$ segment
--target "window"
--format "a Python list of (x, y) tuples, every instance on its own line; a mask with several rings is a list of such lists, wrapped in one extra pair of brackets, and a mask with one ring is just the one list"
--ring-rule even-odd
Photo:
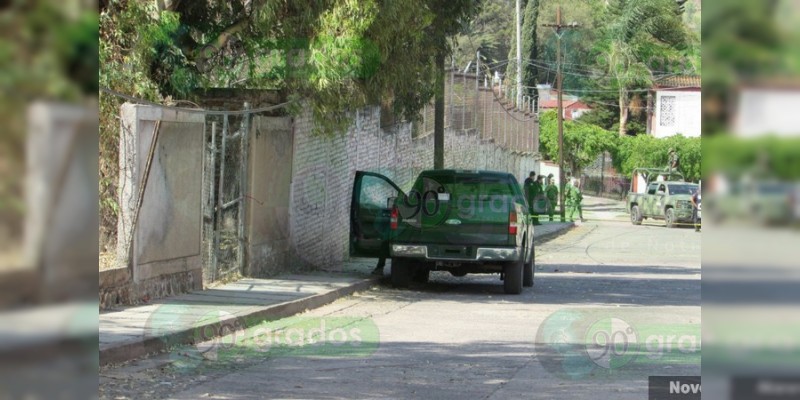
[(652, 195), (656, 194), (656, 189), (657, 191), (658, 184), (651, 184), (648, 188), (648, 194)]
[(669, 186), (669, 192), (671, 195), (682, 194), (686, 194), (690, 195), (694, 193), (694, 192), (698, 187), (698, 185), (692, 184), (674, 184)]
[(378, 208), (382, 209), (387, 207), (387, 199), (398, 195), (397, 191), (386, 181), (380, 178), (372, 176), (365, 176), (362, 181), (362, 185), (359, 200), (362, 207), (374, 208)]
[(661, 96), (660, 101), (660, 126), (667, 127), (674, 127), (676, 123), (676, 96)]

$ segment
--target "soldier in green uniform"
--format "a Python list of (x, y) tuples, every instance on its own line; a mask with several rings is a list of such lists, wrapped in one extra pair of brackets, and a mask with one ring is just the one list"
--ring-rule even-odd
[(548, 200), (548, 207), (549, 221), (553, 222), (553, 218), (555, 211), (556, 206), (558, 203), (558, 194), (559, 192), (558, 187), (555, 183), (555, 179), (551, 173), (548, 177), (548, 182), (547, 186), (545, 190), (546, 196)]
[(543, 193), (543, 189), (541, 181), (542, 176), (537, 177), (535, 173), (532, 172), (533, 181), (529, 186), (527, 191), (530, 210), (532, 217), (534, 225), (540, 225), (538, 213), (535, 206), (535, 202), (537, 201), (537, 197), (542, 193)]
[(582, 195), (579, 188), (580, 180), (575, 179), (565, 187), (565, 195), (566, 217), (567, 221), (574, 222), (574, 218), (577, 211), (579, 218), (582, 213), (581, 207)]
[(674, 172), (678, 172), (679, 166), (679, 158), (677, 153), (674, 148), (670, 148), (669, 153), (667, 171), (671, 174)]
[(536, 174), (533, 170), (529, 173), (529, 177), (526, 178), (523, 185), (523, 193), (528, 203), (529, 211), (531, 214), (533, 211), (533, 207), (534, 197), (532, 197), (534, 183), (535, 185)]

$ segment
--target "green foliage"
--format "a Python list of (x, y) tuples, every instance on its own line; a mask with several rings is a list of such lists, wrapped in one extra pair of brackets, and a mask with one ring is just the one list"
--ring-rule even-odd
[[(524, 87), (522, 92), (527, 95), (537, 95), (535, 87), (539, 80), (539, 68), (530, 62), (539, 61), (539, 46), (537, 34), (539, 9), (540, 0), (529, 0), (522, 3), (521, 49), (522, 61), (522, 84)], [(509, 85), (516, 85), (517, 68), (516, 19), (516, 10), (512, 8), (510, 16), (512, 21), (512, 35), (510, 41), (511, 45), (508, 52), (508, 59), (511, 60), (506, 67), (505, 77)]]
[(368, 104), (380, 104), (408, 119), (413, 119), (433, 95), (432, 86), (435, 76), (431, 67), (434, 54), (450, 52), (448, 37), (458, 32), (477, 10), (479, 2), (475, 0), (419, 0), (397, 1), (360, 0), (300, 0), (287, 3), (275, 0), (256, 2), (240, 0), (229, 2), (172, 2), (178, 6), (172, 10), (158, 10), (155, 2), (135, 2), (111, 1), (104, 11), (101, 23), (101, 54), (111, 63), (103, 63), (100, 80), (110, 87), (142, 97), (185, 97), (195, 89), (202, 87), (270, 88), (300, 94), (313, 111), (318, 133), (331, 135), (343, 131), (352, 119), (352, 111)]
[(464, 31), (454, 37), (454, 57), (456, 66), (463, 67), (470, 61), (475, 59), (476, 51), (480, 48), (481, 54), (485, 59), (481, 61), (484, 65), (505, 61), (511, 47), (511, 42), (515, 36), (515, 24), (513, 16), (515, 12), (514, 7), (514, 0), (494, 0), (492, 1), (484, 1), (479, 14), (472, 19)]
[(722, 172), (732, 177), (740, 177), (744, 172), (761, 177), (770, 177), (788, 181), (797, 181), (800, 177), (800, 160), (797, 156), (800, 152), (800, 138), (785, 138), (769, 136), (747, 139), (738, 138), (727, 135), (717, 135), (703, 139), (703, 175), (707, 176), (714, 172)]
[[(580, 122), (564, 120), (564, 128), (565, 164), (567, 164), (574, 175), (579, 175), (584, 168), (590, 165), (605, 151), (614, 151), (616, 144), (616, 135), (613, 133), (598, 126)], [(540, 117), (540, 152), (545, 154), (550, 160), (559, 161), (557, 113), (549, 110)]]
[[(731, 94), (742, 80), (752, 80), (790, 74), (796, 76), (800, 71), (800, 57), (796, 39), (800, 39), (800, 35), (791, 35), (791, 27), (798, 27), (797, 20), (787, 24), (775, 23), (784, 18), (797, 18), (796, 1), (762, 1), (729, 0), (704, 2), (704, 28), (701, 35), (703, 46), (703, 100), (705, 105), (702, 128), (704, 134), (714, 134), (724, 129), (729, 119), (727, 112)], [(791, 7), (794, 3), (795, 10), (780, 8)]]
[[(521, 28), (522, 44), (522, 56), (523, 60), (538, 60), (538, 51), (537, 28), (539, 24), (538, 14), (539, 8), (539, 0), (528, 0), (524, 10), (523, 23)], [(531, 95), (537, 95), (535, 87), (538, 82), (538, 67), (530, 63), (526, 62), (523, 66), (523, 71), (522, 76), (523, 86), (529, 87), (524, 91)]]
[(627, 133), (627, 122), (629, 114), (630, 90), (651, 88), (653, 83), (655, 66), (666, 72), (685, 72), (685, 62), (691, 39), (687, 29), (676, 9), (676, 3), (672, 0), (611, 0), (603, 10), (601, 19), (604, 23), (601, 29), (600, 39), (596, 44), (594, 52), (597, 56), (597, 63), (601, 69), (607, 71), (608, 85), (618, 91), (618, 104), (622, 105), (619, 121), (621, 134)]
[[(82, 102), (87, 93), (93, 94), (97, 84), (97, 17), (89, 10), (77, 9), (70, 12), (57, 3), (41, 1), (4, 1), (0, 7), (0, 94), (0, 120), (4, 122), (0, 139), (0, 174), (3, 178), (0, 184), (0, 217), (4, 222), (4, 226), (13, 240), (21, 232), (25, 207), (24, 196), (26, 125), (27, 109), (33, 101)], [(6, 245), (17, 245), (9, 240)]]
[(649, 135), (619, 137), (617, 141), (617, 147), (611, 152), (614, 160), (614, 166), (618, 172), (624, 175), (629, 175), (637, 167), (657, 168), (668, 166), (669, 149), (674, 148), (679, 155), (680, 170), (688, 181), (698, 181), (701, 176), (701, 138), (689, 138), (679, 135), (659, 139)]

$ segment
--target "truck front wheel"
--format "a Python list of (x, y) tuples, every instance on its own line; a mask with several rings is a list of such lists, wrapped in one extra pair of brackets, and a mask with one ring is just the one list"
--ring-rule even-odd
[(665, 212), (665, 223), (667, 228), (674, 228), (676, 222), (673, 208), (667, 208)]

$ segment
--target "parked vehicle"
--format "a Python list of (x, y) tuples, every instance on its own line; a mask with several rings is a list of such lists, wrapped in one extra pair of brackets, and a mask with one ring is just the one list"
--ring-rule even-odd
[(664, 220), (667, 227), (671, 228), (683, 223), (692, 223), (692, 213), (693, 209), (691, 198), (694, 192), (700, 187), (696, 184), (685, 182), (682, 174), (677, 172), (669, 173), (662, 170), (650, 168), (639, 168), (634, 170), (631, 186), (626, 203), (626, 207), (630, 215), (631, 221), (634, 225), (640, 225), (645, 218)]
[(708, 196), (709, 212), (714, 212), (708, 215), (715, 221), (735, 220), (764, 225), (782, 225), (791, 224), (800, 219), (800, 205), (797, 200), (800, 186), (796, 184), (772, 180), (738, 182), (730, 183), (724, 193), (713, 193)]
[(519, 184), (513, 175), (504, 172), (453, 170), (427, 170), (420, 174), (408, 193), (403, 192), (393, 181), (379, 174), (361, 171), (356, 172), (351, 205), (350, 252), (352, 256), (373, 257), (388, 256), (392, 258), (391, 281), (397, 287), (406, 287), (413, 281), (426, 282), (432, 270), (448, 271), (455, 276), (463, 276), (469, 273), (500, 273), (506, 294), (519, 294), (522, 289), (533, 285), (534, 264), (533, 226), (526, 201)]

